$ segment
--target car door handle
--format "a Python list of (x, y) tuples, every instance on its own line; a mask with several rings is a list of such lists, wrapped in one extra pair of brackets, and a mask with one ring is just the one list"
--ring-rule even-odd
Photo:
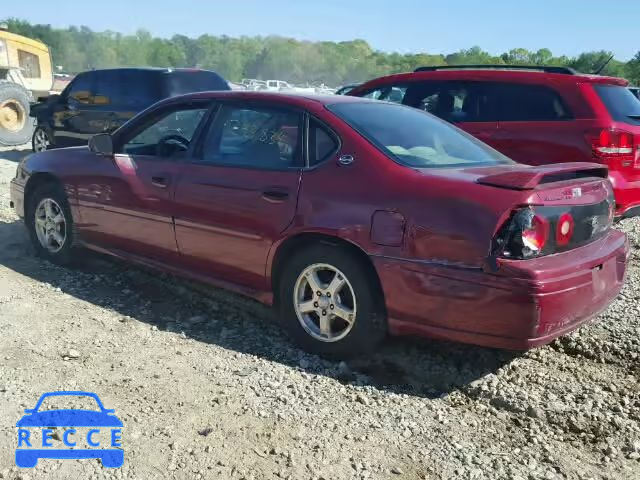
[(269, 201), (283, 201), (287, 199), (290, 193), (286, 190), (280, 189), (269, 189), (265, 190), (262, 194), (263, 198)]
[(155, 186), (161, 188), (165, 188), (169, 185), (170, 181), (169, 177), (163, 176), (152, 176), (151, 179), (151, 183)]

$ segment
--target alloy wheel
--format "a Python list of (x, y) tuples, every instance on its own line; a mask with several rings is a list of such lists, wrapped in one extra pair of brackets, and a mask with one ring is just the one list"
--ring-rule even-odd
[(35, 152), (41, 152), (47, 150), (50, 143), (48, 135), (44, 129), (38, 128), (34, 134), (33, 141), (33, 148)]
[(44, 198), (39, 203), (35, 211), (34, 220), (34, 224), (36, 234), (41, 246), (51, 253), (57, 253), (64, 247), (67, 237), (67, 222), (62, 208), (56, 201), (50, 198)]
[(336, 342), (347, 336), (352, 329), (356, 319), (356, 298), (353, 287), (343, 272), (330, 264), (311, 264), (300, 274), (295, 284), (293, 301), (296, 314), (300, 323), (306, 332), (315, 339), (324, 342)]

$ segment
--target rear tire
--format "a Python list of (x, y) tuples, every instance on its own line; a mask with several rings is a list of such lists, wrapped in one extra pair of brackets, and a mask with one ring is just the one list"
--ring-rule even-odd
[(41, 126), (37, 126), (34, 131), (32, 138), (32, 148), (33, 152), (41, 152), (53, 147), (53, 142), (51, 136), (46, 128)]
[(285, 266), (282, 274), (278, 296), (281, 317), (290, 336), (306, 351), (330, 358), (346, 358), (371, 352), (382, 342), (387, 332), (386, 312), (380, 287), (359, 259), (345, 250), (327, 245), (318, 244), (303, 249), (294, 254)]
[(19, 85), (8, 81), (0, 81), (0, 145), (11, 146), (21, 145), (30, 141), (34, 126), (34, 120), (29, 116), (30, 106), (30, 97), (29, 92)]
[(37, 255), (56, 264), (65, 265), (72, 263), (74, 246), (74, 231), (72, 215), (66, 195), (61, 185), (53, 183), (46, 183), (37, 187), (27, 200), (25, 220), (31, 241)]

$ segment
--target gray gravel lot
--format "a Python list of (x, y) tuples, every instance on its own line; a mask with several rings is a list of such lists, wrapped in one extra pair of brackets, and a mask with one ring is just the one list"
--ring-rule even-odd
[[(87, 255), (80, 267), (65, 270), (33, 258), (22, 226), (8, 206), (8, 183), (23, 152), (9, 149), (0, 152), (0, 478), (83, 478), (364, 479), (640, 479), (640, 220), (627, 220), (617, 226), (629, 233), (633, 250), (627, 284), (619, 299), (594, 323), (546, 347), (521, 354), (440, 342), (394, 339), (374, 356), (347, 363), (334, 363), (303, 353), (287, 340), (264, 307), (231, 294), (132, 267), (102, 257)], [(125, 466), (116, 470), (104, 469), (98, 460), (71, 461), (41, 460), (35, 469), (15, 469), (16, 422), (44, 391), (65, 389), (95, 391), (124, 423)]]

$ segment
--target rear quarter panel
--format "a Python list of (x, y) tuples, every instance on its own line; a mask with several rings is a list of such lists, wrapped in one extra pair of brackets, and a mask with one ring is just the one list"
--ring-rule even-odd
[[(296, 216), (287, 236), (306, 231), (318, 232), (340, 237), (357, 245), (369, 255), (438, 262), (447, 265), (463, 265), (481, 268), (490, 250), (491, 240), (499, 222), (522, 197), (522, 193), (482, 186), (457, 175), (456, 170), (423, 173), (397, 163), (385, 155), (331, 113), (325, 110), (321, 119), (330, 125), (342, 138), (342, 148), (335, 156), (317, 167), (304, 171)], [(385, 229), (401, 228), (401, 243), (382, 241), (379, 238), (393, 238), (397, 232), (386, 231), (377, 238), (372, 238), (372, 219), (380, 212), (389, 212), (388, 220), (381, 224)], [(356, 161), (350, 166), (340, 166), (336, 159), (343, 154), (353, 155)]]

